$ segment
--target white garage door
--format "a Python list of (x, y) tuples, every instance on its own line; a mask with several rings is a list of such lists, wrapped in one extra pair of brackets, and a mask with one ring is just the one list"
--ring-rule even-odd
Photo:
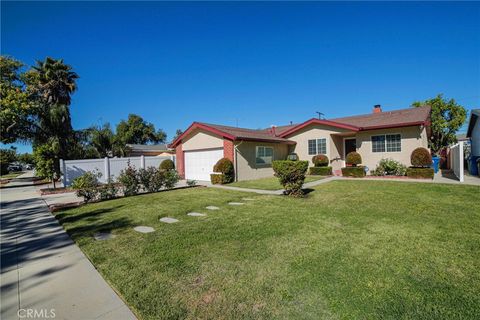
[(210, 181), (210, 174), (213, 173), (213, 167), (219, 159), (223, 158), (223, 149), (214, 149), (216, 150), (193, 151), (185, 151), (185, 178), (191, 180)]

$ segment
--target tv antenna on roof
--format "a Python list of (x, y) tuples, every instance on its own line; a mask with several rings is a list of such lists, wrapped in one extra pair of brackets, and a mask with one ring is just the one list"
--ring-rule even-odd
[(316, 112), (318, 115), (318, 119), (324, 119), (324, 114), (322, 112), (316, 111)]

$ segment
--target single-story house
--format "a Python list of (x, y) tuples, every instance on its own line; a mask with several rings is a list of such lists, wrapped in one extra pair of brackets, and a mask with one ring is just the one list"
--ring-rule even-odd
[(352, 151), (356, 151), (361, 154), (364, 165), (373, 170), (382, 158), (392, 158), (406, 165), (410, 165), (410, 153), (417, 147), (428, 147), (428, 137), (430, 133), (430, 106), (382, 112), (381, 106), (375, 105), (371, 114), (332, 119), (310, 119), (302, 123), (283, 126), (274, 126), (264, 129), (250, 129), (197, 122), (193, 122), (187, 130), (173, 141), (170, 147), (175, 149), (177, 171), (186, 179), (209, 180), (215, 163), (223, 156), (233, 161), (237, 180), (246, 180), (273, 176), (272, 161), (284, 159), (291, 153), (296, 153), (300, 160), (307, 160), (311, 163), (313, 155), (324, 154), (328, 156), (335, 174), (340, 174), (341, 168), (345, 166), (345, 155)]
[(138, 144), (127, 144), (128, 152), (128, 156), (134, 157), (137, 156), (161, 156), (172, 155), (174, 154), (174, 150), (170, 149), (167, 144), (146, 145)]
[(471, 155), (473, 156), (480, 157), (480, 109), (472, 109), (471, 111), (467, 132), (466, 137), (470, 139), (471, 143)]

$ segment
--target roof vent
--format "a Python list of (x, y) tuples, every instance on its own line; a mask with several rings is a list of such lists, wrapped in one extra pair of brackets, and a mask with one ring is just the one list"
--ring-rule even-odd
[(373, 112), (374, 113), (381, 113), (382, 111), (381, 105), (374, 105)]

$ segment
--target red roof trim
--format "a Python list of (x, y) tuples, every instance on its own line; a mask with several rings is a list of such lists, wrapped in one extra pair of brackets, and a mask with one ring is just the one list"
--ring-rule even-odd
[(217, 129), (198, 122), (193, 122), (188, 129), (173, 141), (169, 146), (170, 148), (174, 148), (181, 142), (183, 138), (194, 130), (197, 129), (202, 129), (209, 132), (216, 134), (224, 138), (230, 139), (231, 140), (235, 140), (236, 138), (237, 137)]
[(284, 137), (297, 131), (311, 124), (319, 124), (350, 130), (354, 131), (358, 131), (361, 129), (357, 127), (350, 125), (340, 123), (328, 120), (325, 120), (312, 118), (312, 119), (306, 121), (292, 128), (287, 130), (281, 134), (280, 133), (280, 137)]
[(255, 141), (273, 143), (279, 143), (292, 144), (296, 144), (296, 142), (295, 141), (285, 140), (279, 140), (264, 138), (246, 138), (240, 137), (236, 139), (240, 141)]

